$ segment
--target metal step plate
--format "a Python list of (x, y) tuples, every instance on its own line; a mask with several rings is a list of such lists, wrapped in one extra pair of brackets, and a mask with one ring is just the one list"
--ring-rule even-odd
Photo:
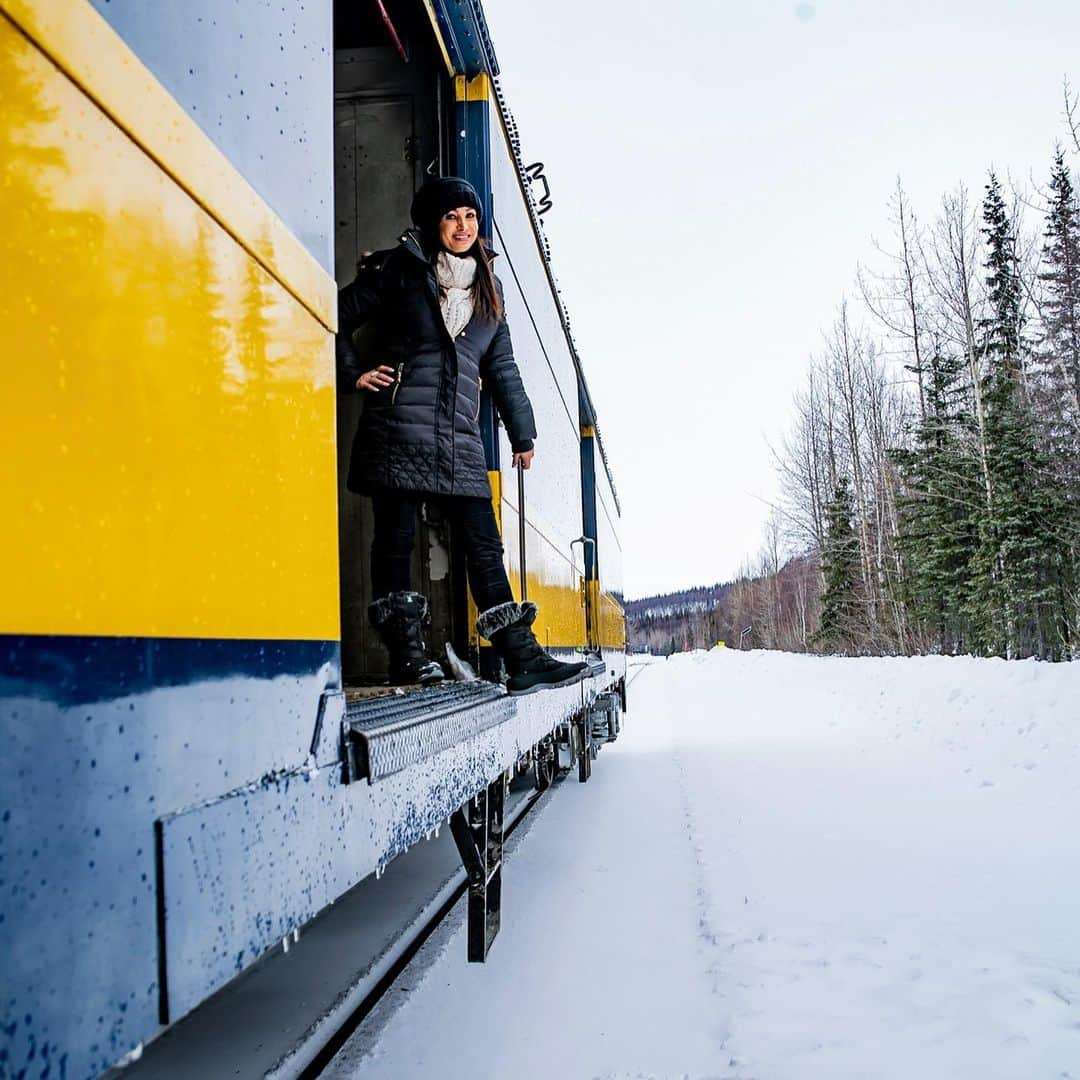
[(516, 703), (501, 687), (484, 680), (374, 696), (350, 696), (346, 710), (347, 773), (350, 781), (366, 778), (373, 783), (443, 751), (509, 719), (516, 712)]

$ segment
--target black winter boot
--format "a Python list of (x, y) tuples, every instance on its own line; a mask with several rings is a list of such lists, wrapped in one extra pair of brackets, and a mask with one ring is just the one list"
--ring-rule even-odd
[(442, 667), (427, 656), (421, 628), (428, 615), (427, 599), (421, 594), (410, 591), (399, 591), (371, 603), (368, 608), (369, 621), (377, 631), (390, 656), (389, 680), (392, 685), (428, 684), (440, 681), (445, 677)]
[(544, 689), (570, 685), (584, 679), (589, 666), (582, 662), (570, 663), (559, 661), (549, 655), (538, 643), (530, 627), (538, 614), (536, 604), (527, 601), (521, 604), (512, 601), (497, 605), (481, 613), (477, 621), (477, 631), (490, 641), (504, 661), (508, 671), (507, 691), (511, 694), (525, 694)]

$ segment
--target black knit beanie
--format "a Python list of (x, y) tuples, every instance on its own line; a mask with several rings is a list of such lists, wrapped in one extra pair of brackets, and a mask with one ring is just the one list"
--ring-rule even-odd
[(414, 223), (422, 230), (429, 233), (435, 232), (439, 222), (447, 212), (458, 207), (470, 207), (476, 210), (479, 217), (483, 214), (479, 196), (474, 187), (467, 180), (457, 177), (447, 177), (428, 180), (416, 194), (411, 205), (411, 216)]

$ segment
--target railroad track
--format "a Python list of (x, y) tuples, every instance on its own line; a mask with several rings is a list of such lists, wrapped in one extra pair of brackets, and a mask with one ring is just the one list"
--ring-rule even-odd
[(638, 665), (635, 665), (636, 669), (633, 674), (628, 676), (626, 684), (628, 689), (640, 674), (645, 670), (652, 666), (655, 661)]
[[(320, 1038), (318, 1051), (305, 1053), (304, 1047), (267, 1074), (268, 1080), (315, 1080), (329, 1067), (346, 1043), (372, 1013), (431, 936), (445, 921), (468, 891), (466, 872), (462, 868), (447, 882), (433, 901), (436, 909), (400, 937), (364, 981), (353, 987), (346, 1007), (335, 1011), (344, 1015), (329, 1038)], [(507, 811), (504, 826), (507, 841), (544, 798), (551, 796), (569, 773), (561, 772), (549, 789), (521, 795)]]
[[(448, 830), (411, 849), (388, 866), (380, 882), (370, 876), (304, 927), (287, 948), (274, 949), (202, 1007), (177, 1022), (131, 1061), (109, 1071), (102, 1080), (187, 1080), (198, 1075), (221, 1076), (224, 1064), (234, 1080), (295, 1080), (320, 1076), (345, 1044), (378, 1007), (423, 946), (448, 919), (467, 891), (467, 878)], [(545, 792), (535, 791), (530, 772), (514, 780), (506, 797), (504, 832), (506, 841), (566, 776), (562, 772)]]

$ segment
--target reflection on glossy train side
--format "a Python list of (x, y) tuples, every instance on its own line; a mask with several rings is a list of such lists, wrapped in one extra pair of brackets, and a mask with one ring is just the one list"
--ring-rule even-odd
[(599, 642), (604, 649), (624, 650), (626, 645), (626, 627), (625, 612), (622, 602), (622, 553), (619, 532), (613, 510), (616, 504), (607, 469), (602, 461), (597, 469), (597, 521), (599, 557), (599, 576), (597, 604)]
[[(571, 562), (569, 553), (563, 554), (549, 538), (550, 528), (545, 528), (531, 513), (526, 522), (526, 587), (528, 599), (538, 604), (539, 612), (534, 630), (538, 639), (546, 648), (576, 648), (586, 645), (585, 618), (583, 603), (581, 566)], [(506, 543), (508, 559), (508, 573), (515, 597), (520, 600), (520, 556), (517, 542), (519, 520), (516, 507), (505, 498), (502, 503), (502, 527), (504, 537), (513, 538)]]
[[(0, 1005), (0, 1075), (42, 1075), (52, 1047), (53, 1075), (66, 1075), (58, 1060), (67, 1054), (67, 1076), (96, 1075), (156, 1030), (158, 1010), (154, 821), (161, 816), (205, 801), (264, 777), (263, 791), (306, 759), (318, 697), (336, 670), (336, 644), (25, 636), (0, 639), (0, 720), (5, 740), (5, 768), (0, 777), (0, 859), (5, 867), (0, 897), (9, 944), (4, 961), (5, 996)], [(292, 859), (274, 879), (280, 889), (288, 877), (301, 880), (300, 894), (323, 872)], [(328, 833), (326, 843), (341, 848), (341, 836)], [(117, 956), (122, 941), (130, 955)]]
[(624, 609), (618, 599), (609, 593), (601, 592), (599, 601), (600, 611), (599, 644), (606, 649), (624, 650), (626, 645), (626, 622)]
[[(323, 48), (330, 32), (331, 4), (288, 4), (282, 18), (275, 18), (261, 0), (245, 0), (224, 4), (217, 0), (186, 0), (182, 3), (148, 3), (144, 0), (88, 0), (100, 16), (108, 22), (186, 112), (214, 142), (327, 270), (332, 266), (333, 213), (324, 186), (324, 168), (331, 152), (331, 135), (323, 105), (333, 94), (332, 73)], [(228, 53), (213, 63), (220, 41), (229, 41)], [(175, 41), (185, 41), (184, 49), (174, 48)]]
[(0, 535), (0, 560), (16, 568), (0, 609), (0, 632), (334, 639), (338, 634), (333, 388), (329, 333), (8, 23), (0, 19), (0, 98), (0, 315), (8, 342), (4, 392), (9, 415), (0, 426), (0, 475), (7, 526)]

